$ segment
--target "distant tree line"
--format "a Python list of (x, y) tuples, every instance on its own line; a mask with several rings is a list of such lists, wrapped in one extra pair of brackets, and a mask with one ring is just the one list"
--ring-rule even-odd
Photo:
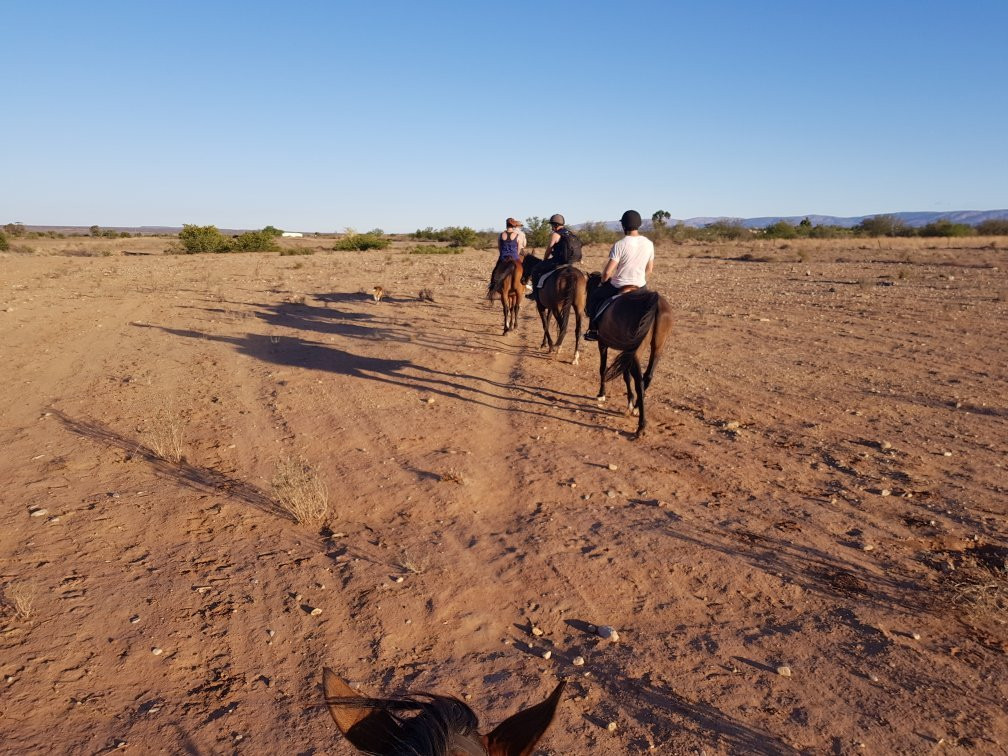
[(720, 220), (700, 228), (688, 227), (681, 223), (670, 226), (666, 225), (663, 218), (652, 217), (652, 229), (645, 234), (655, 240), (684, 241), (688, 240), (711, 241), (725, 241), (758, 238), (777, 239), (875, 237), (959, 237), (979, 235), (988, 236), (1008, 235), (1008, 220), (986, 220), (974, 226), (943, 219), (937, 220), (920, 227), (911, 227), (895, 215), (878, 215), (865, 219), (853, 227), (844, 227), (833, 225), (813, 224), (807, 217), (795, 225), (783, 219), (760, 229), (753, 229), (743, 226), (740, 221)]

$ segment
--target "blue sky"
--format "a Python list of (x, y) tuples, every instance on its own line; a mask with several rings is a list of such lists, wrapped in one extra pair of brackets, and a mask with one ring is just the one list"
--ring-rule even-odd
[(306, 231), (382, 228), (390, 232), (451, 225), (498, 228), (505, 218), (564, 213), (570, 222), (616, 219), (629, 206), (647, 215), (664, 208), (673, 216), (857, 215), (901, 210), (1008, 209), (1008, 56), (1003, 52), (1008, 5), (1004, 0), (949, 2), (512, 2), (506, 5), (475, 2), (63, 2), (0, 0), (0, 78), (5, 103), (0, 113), (0, 223), (113, 226), (211, 224), (227, 228), (279, 227)]

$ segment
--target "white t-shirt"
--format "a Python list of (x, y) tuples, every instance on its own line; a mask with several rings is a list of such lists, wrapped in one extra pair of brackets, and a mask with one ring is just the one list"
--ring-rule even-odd
[(610, 280), (613, 286), (619, 288), (629, 285), (644, 286), (646, 282), (646, 271), (648, 263), (654, 259), (654, 246), (651, 240), (644, 236), (632, 236), (628, 235), (616, 242), (611, 249), (609, 260), (617, 260), (617, 268)]

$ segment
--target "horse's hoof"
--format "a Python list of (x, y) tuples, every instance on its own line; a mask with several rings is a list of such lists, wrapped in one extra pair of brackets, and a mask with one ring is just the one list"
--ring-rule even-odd
[(600, 403), (604, 403), (606, 401), (607, 397), (603, 394), (596, 396), (596, 401)]
[(579, 363), (579, 352), (576, 352), (571, 364), (574, 365), (578, 365)]

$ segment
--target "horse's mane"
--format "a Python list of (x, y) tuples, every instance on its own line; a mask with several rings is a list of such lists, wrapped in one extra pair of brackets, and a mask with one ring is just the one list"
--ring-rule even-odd
[(394, 736), (394, 750), (376, 752), (363, 751), (371, 756), (448, 756), (453, 750), (464, 749), (476, 756), (486, 753), (479, 741), (477, 716), (469, 706), (456, 698), (427, 693), (416, 693), (403, 698), (391, 699), (365, 698), (328, 698), (327, 704), (356, 708), (365, 707), (380, 710), (390, 715), (396, 726)]

